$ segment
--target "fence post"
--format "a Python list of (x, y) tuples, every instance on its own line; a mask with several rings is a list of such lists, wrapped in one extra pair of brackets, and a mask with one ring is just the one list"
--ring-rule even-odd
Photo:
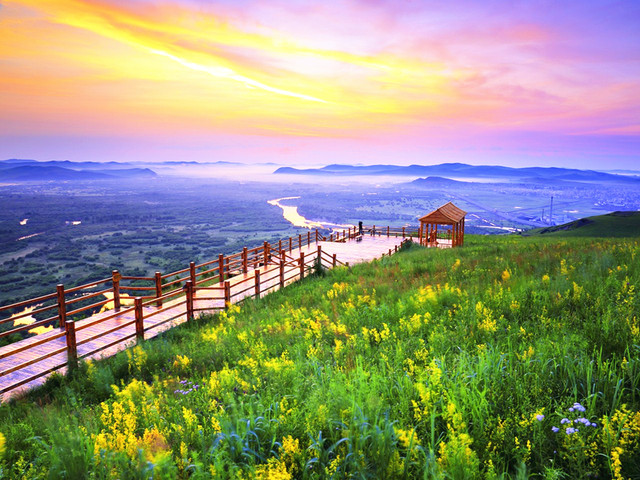
[(75, 369), (77, 366), (77, 346), (76, 341), (75, 322), (70, 320), (65, 322), (65, 331), (67, 350), (67, 361), (68, 369), (71, 370)]
[(266, 266), (268, 263), (270, 259), (270, 245), (266, 240), (263, 245), (264, 265)]
[(194, 315), (194, 288), (193, 283), (189, 280), (187, 280), (183, 288), (186, 293), (186, 311), (187, 321), (193, 320)]
[(299, 234), (298, 239), (298, 248), (302, 249), (302, 236), (303, 235)]
[(404, 239), (405, 237), (405, 228), (403, 225), (402, 230), (402, 235)]
[[(159, 298), (162, 296), (162, 286), (161, 284), (162, 276), (160, 272), (155, 272), (155, 280), (156, 298), (160, 299)], [(155, 305), (159, 308), (162, 307), (162, 300), (157, 300)]]
[(231, 286), (229, 281), (225, 281), (224, 284), (225, 307), (226, 308), (228, 308), (231, 303)]
[(224, 281), (224, 256), (223, 254), (219, 254), (218, 262), (219, 274), (219, 283), (223, 283)]
[(190, 279), (193, 285), (195, 286), (196, 284), (196, 266), (195, 262), (190, 262)]
[(284, 287), (284, 280), (285, 260), (284, 262), (285, 256), (285, 252), (284, 250), (280, 250), (280, 256), (281, 254), (279, 269), (279, 274), (280, 288)]
[(332, 260), (332, 264), (334, 268), (337, 266), (337, 254), (334, 253), (333, 256)]
[(142, 298), (137, 296), (134, 300), (135, 323), (136, 337), (138, 343), (144, 340), (144, 324), (143, 319)]
[(387, 237), (391, 236), (390, 235), (390, 226), (388, 226), (387, 229)]
[(261, 281), (260, 280), (260, 272), (259, 270), (255, 270), (255, 295), (258, 299), (260, 296), (260, 285)]
[(64, 288), (64, 284), (57, 284), (57, 297), (59, 320), (59, 328), (65, 328), (66, 320), (66, 305)]
[(310, 230), (307, 234), (307, 244), (310, 245), (311, 243), (311, 235)]
[(305, 266), (305, 256), (304, 252), (301, 252), (300, 255), (299, 264), (300, 274), (300, 278), (303, 279), (304, 278)]
[(333, 233), (331, 233), (329, 239), (330, 242), (333, 242)]
[(112, 273), (113, 298), (114, 302), (114, 310), (119, 311), (121, 307), (119, 283), (121, 279), (121, 276), (118, 270), (113, 270)]
[(375, 225), (373, 225), (372, 228), (372, 234), (374, 237), (376, 232), (375, 229)]
[(242, 268), (243, 274), (246, 274), (248, 271), (248, 267), (247, 263), (248, 263), (247, 257), (248, 259), (247, 246), (243, 247), (242, 256)]
[(315, 230), (315, 235), (316, 239), (315, 240), (317, 244), (318, 241), (318, 229)]
[(322, 266), (322, 248), (320, 244), (318, 244), (317, 249), (317, 262), (321, 269)]
[(289, 253), (291, 253), (292, 249), (292, 238), (290, 235), (289, 240)]
[(282, 250), (282, 242), (281, 238), (278, 242), (278, 252), (281, 252)]

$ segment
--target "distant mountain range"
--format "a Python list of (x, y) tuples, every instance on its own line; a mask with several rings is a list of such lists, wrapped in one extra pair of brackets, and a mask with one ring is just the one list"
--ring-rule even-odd
[(127, 168), (130, 164), (114, 162), (101, 163), (97, 162), (84, 162), (54, 161), (40, 162), (33, 160), (11, 159), (0, 162), (0, 181), (17, 181), (21, 182), (36, 181), (58, 181), (81, 180), (108, 180), (137, 178), (135, 179), (156, 177), (158, 175), (153, 170), (146, 168), (137, 168), (132, 166)]
[(546, 183), (583, 182), (640, 184), (640, 176), (620, 175), (596, 171), (553, 167), (535, 167), (517, 168), (501, 166), (479, 166), (460, 163), (445, 163), (436, 165), (411, 165), (407, 166), (387, 165), (380, 165), (360, 166), (335, 164), (320, 168), (312, 169), (301, 169), (290, 167), (282, 167), (275, 170), (274, 174), (333, 176), (374, 176), (439, 177), (439, 181), (454, 179), (463, 179), (471, 181), (475, 178), (480, 179), (496, 179), (496, 181), (523, 181), (529, 183)]

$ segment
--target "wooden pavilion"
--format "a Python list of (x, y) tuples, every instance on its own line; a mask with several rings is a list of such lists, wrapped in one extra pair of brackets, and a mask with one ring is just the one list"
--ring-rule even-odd
[(420, 223), (419, 236), (419, 244), (424, 246), (445, 248), (462, 246), (464, 241), (465, 212), (450, 202), (444, 205), (419, 219)]

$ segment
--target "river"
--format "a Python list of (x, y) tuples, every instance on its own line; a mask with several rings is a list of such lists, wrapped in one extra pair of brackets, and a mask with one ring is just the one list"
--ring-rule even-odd
[(318, 229), (339, 230), (350, 227), (353, 225), (343, 224), (325, 223), (309, 220), (298, 213), (298, 206), (291, 206), (283, 205), (279, 202), (286, 200), (292, 200), (302, 198), (299, 196), (294, 196), (292, 197), (284, 197), (268, 201), (267, 203), (278, 207), (282, 209), (284, 218), (294, 226), (311, 229), (320, 228)]

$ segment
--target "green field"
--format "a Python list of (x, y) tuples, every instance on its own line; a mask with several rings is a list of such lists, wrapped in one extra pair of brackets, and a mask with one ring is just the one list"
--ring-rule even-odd
[(635, 239), (468, 237), (464, 248), (449, 250), (410, 248), (383, 260), (311, 277), (258, 301), (253, 301), (217, 316), (200, 319), (110, 359), (80, 366), (75, 376), (56, 377), (24, 399), (0, 406), (0, 478), (456, 478), (639, 478), (640, 469), (640, 303), (635, 288), (640, 279), (640, 243)]
[(621, 211), (608, 214), (583, 218), (566, 224), (529, 230), (524, 235), (531, 236), (540, 235), (566, 237), (570, 236), (585, 237), (631, 237), (640, 235), (640, 212), (636, 211)]

